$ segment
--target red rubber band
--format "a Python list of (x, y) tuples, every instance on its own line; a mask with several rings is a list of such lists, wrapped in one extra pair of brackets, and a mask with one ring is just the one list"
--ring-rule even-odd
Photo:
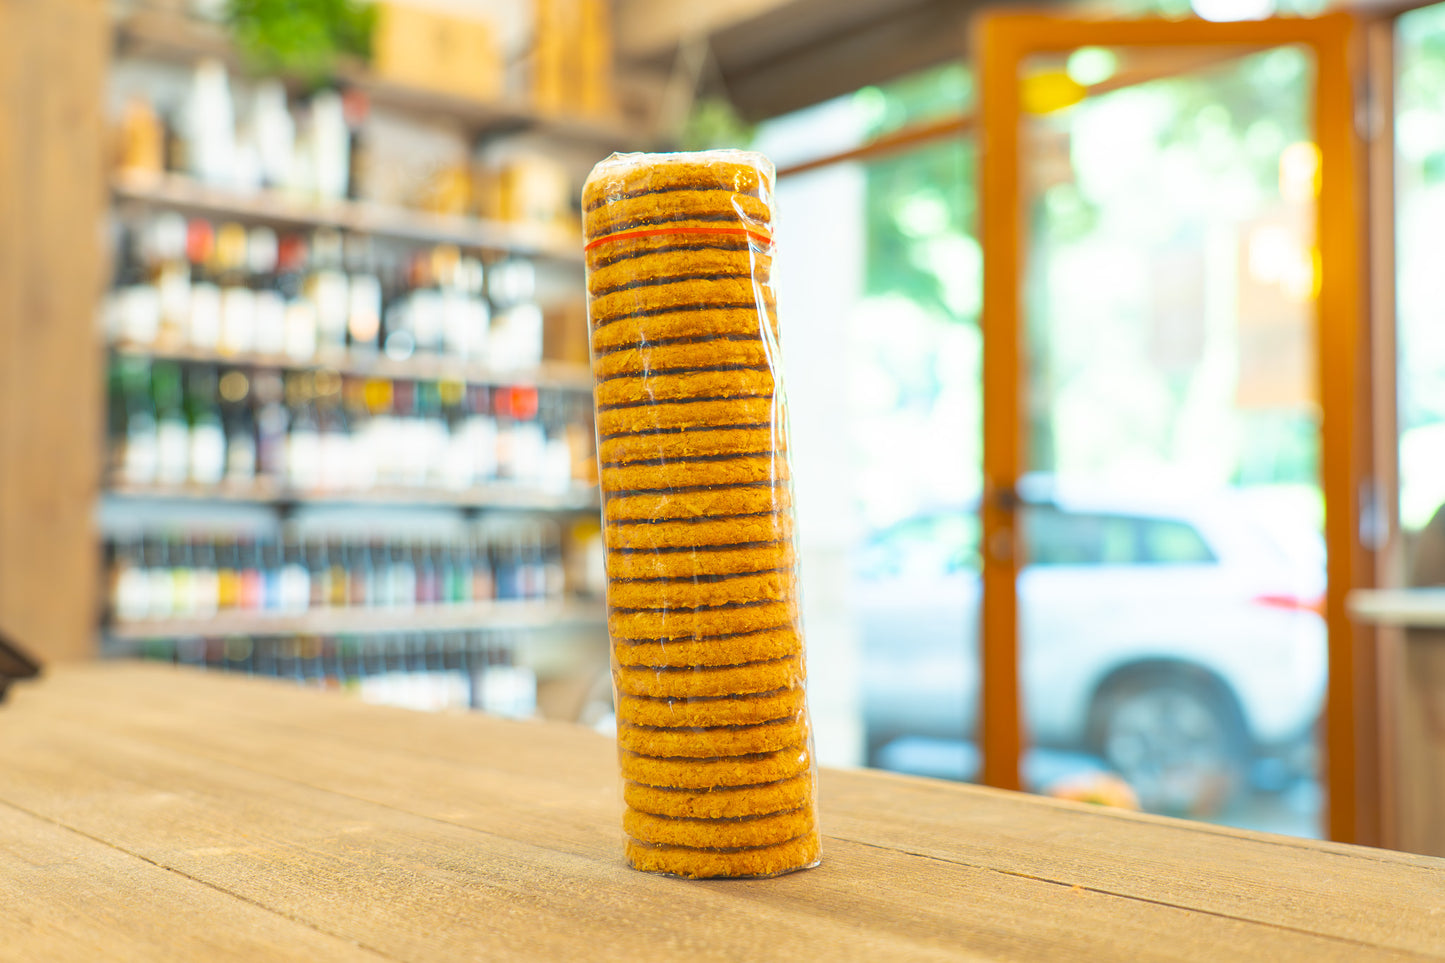
[(593, 239), (584, 246), (584, 253), (605, 242), (627, 238), (692, 234), (713, 234), (744, 235), (765, 245), (771, 246), (773, 240), (769, 235), (746, 228), (734, 227), (676, 227), (668, 228), (641, 229), (637, 230), (618, 232)]

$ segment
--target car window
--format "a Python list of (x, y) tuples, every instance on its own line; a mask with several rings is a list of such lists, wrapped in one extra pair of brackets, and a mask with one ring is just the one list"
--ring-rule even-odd
[(979, 528), (977, 515), (970, 511), (916, 516), (875, 534), (865, 545), (860, 560), (860, 574), (866, 578), (896, 577), (905, 573), (938, 574), (962, 571), (976, 571), (979, 567)]
[(1068, 512), (1049, 505), (1029, 506), (1024, 513), (1024, 536), (1029, 564), (1042, 566), (1077, 565), (1200, 564), (1216, 561), (1205, 541), (1193, 527), (1181, 521), (1106, 513)]
[(1216, 557), (1196, 529), (1184, 522), (1159, 519), (1143, 519), (1141, 525), (1143, 562), (1154, 564), (1204, 564), (1216, 561)]
[(1069, 565), (1133, 564), (1138, 562), (1138, 545), (1137, 520), (1122, 515), (1064, 512), (1050, 505), (1028, 506), (1023, 515), (1023, 531), (1029, 564), (1044, 566)]

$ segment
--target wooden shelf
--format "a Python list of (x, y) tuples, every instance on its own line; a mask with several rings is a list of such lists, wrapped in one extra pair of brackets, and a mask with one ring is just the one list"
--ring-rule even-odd
[(141, 500), (207, 502), (274, 505), (386, 505), (401, 507), (448, 507), (452, 508), (563, 512), (596, 510), (600, 506), (596, 488), (578, 488), (566, 493), (556, 494), (516, 485), (498, 484), (459, 491), (412, 488), (376, 488), (359, 491), (326, 491), (304, 492), (264, 482), (245, 485), (132, 485), (117, 483), (104, 488), (105, 497)]
[(290, 197), (278, 191), (243, 192), (209, 186), (179, 175), (129, 171), (116, 173), (112, 179), (112, 192), (119, 202), (164, 207), (187, 213), (288, 227), (317, 228), (324, 227), (433, 244), (448, 243), (463, 247), (530, 256), (580, 265), (583, 258), (581, 239), (562, 229), (465, 217), (433, 214), (363, 201), (312, 201)]
[[(362, 64), (344, 64), (336, 79), (342, 84), (364, 91), (374, 106), (454, 123), (478, 139), (531, 131), (575, 143), (595, 146), (603, 152), (638, 149), (646, 140), (642, 132), (619, 117), (595, 117), (544, 112), (520, 101), (482, 101), (461, 95), (409, 85), (377, 77)], [(118, 53), (186, 64), (204, 56), (220, 59), (233, 70), (245, 69), (231, 42), (218, 27), (171, 14), (141, 12), (125, 16), (115, 23)]]
[(188, 637), (383, 634), (398, 632), (501, 629), (538, 629), (568, 626), (602, 626), (605, 622), (605, 609), (600, 600), (594, 602), (572, 599), (564, 601), (500, 600), (480, 603), (419, 606), (410, 609), (375, 607), (331, 608), (290, 615), (228, 612), (201, 619), (176, 619), (118, 622), (105, 627), (105, 634), (111, 639), (125, 641)]
[(493, 368), (444, 357), (418, 356), (404, 360), (394, 360), (383, 355), (361, 356), (348, 353), (303, 360), (286, 356), (251, 352), (229, 353), (183, 346), (145, 345), (122, 342), (111, 345), (117, 354), (131, 357), (288, 370), (330, 370), (345, 375), (407, 380), (451, 380), (483, 385), (526, 386), (590, 394), (593, 385), (591, 371), (587, 365), (567, 362), (545, 362), (538, 367), (512, 370)]

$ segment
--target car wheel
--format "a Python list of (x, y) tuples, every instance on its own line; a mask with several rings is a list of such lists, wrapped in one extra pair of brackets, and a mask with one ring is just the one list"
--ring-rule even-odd
[(1095, 751), (1133, 787), (1144, 810), (1178, 816), (1205, 817), (1217, 814), (1237, 798), (1245, 786), (1248, 768), (1248, 743), (1243, 720), (1231, 693), (1212, 677), (1200, 672), (1184, 668), (1120, 676), (1102, 688), (1093, 705), (1091, 729)]

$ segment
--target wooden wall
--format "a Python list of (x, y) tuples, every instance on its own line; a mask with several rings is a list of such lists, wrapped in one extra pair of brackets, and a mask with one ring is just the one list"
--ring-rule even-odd
[(105, 273), (102, 239), (104, 196), (103, 90), (109, 52), (109, 28), (104, 0), (0, 0), (0, 629), (45, 662), (85, 658), (95, 653), (99, 567), (92, 517), (100, 469), (103, 413), (101, 355), (95, 320)]

